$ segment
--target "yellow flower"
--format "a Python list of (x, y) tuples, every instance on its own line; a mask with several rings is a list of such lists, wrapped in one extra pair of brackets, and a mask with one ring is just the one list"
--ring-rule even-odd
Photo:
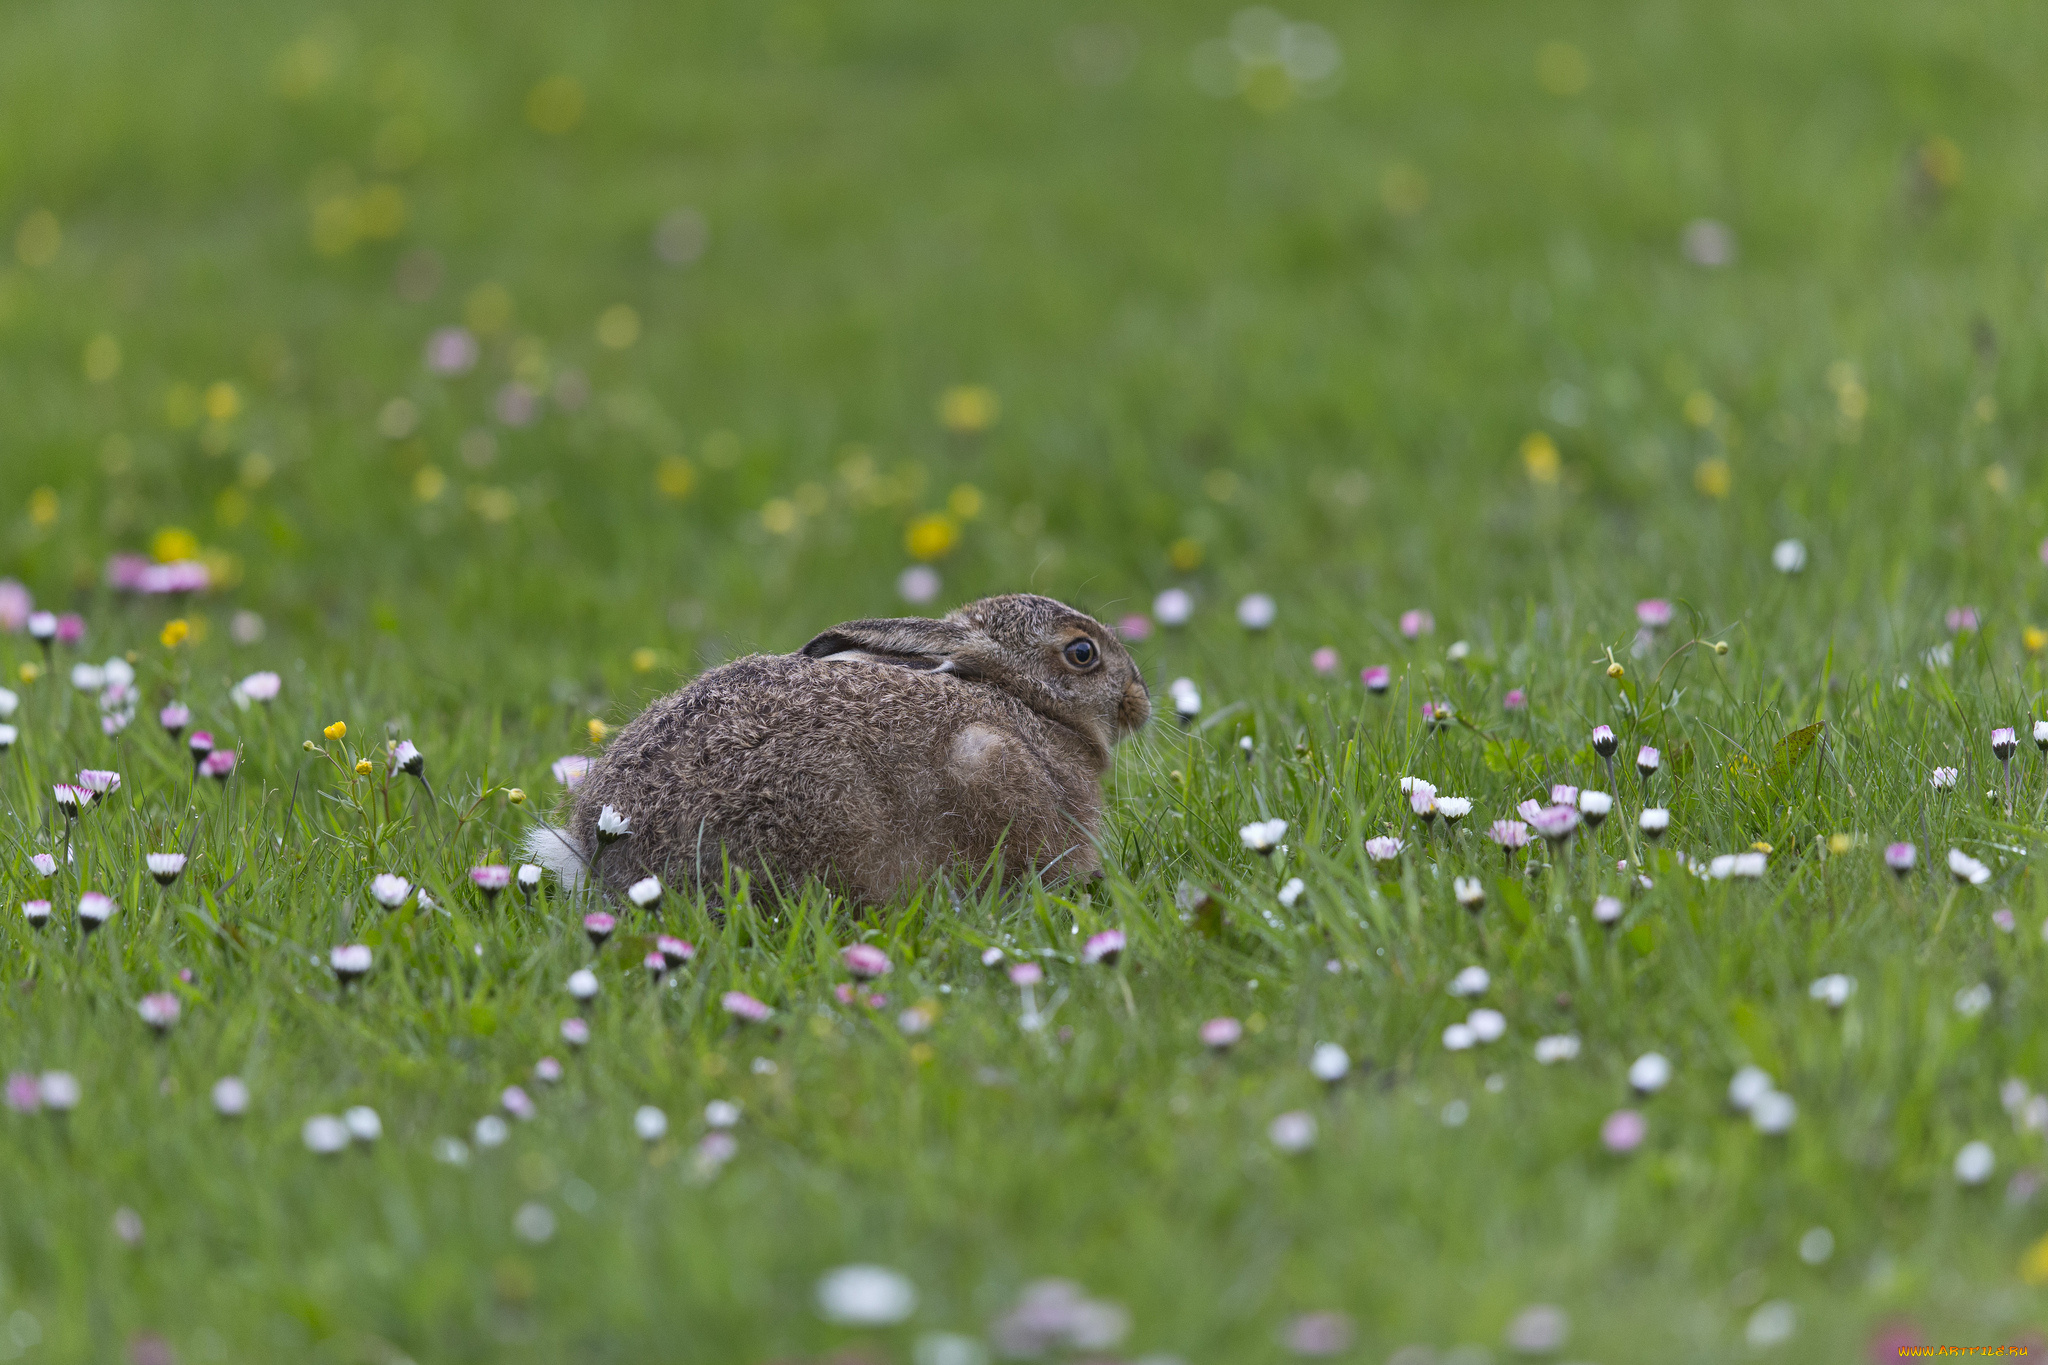
[(1727, 460), (1717, 457), (1702, 460), (1694, 469), (1694, 486), (1701, 494), (1716, 499), (1725, 499), (1729, 494), (1732, 484), (1732, 470)]
[(41, 675), (42, 669), (39, 664), (32, 662), (24, 662), (19, 666), (18, 675), (24, 684), (34, 683)]
[(200, 547), (197, 539), (191, 532), (179, 527), (172, 526), (159, 529), (152, 538), (151, 549), (152, 556), (160, 563), (170, 563), (193, 559), (198, 555)]
[(166, 623), (160, 634), (161, 643), (167, 648), (174, 648), (188, 638), (191, 633), (189, 622), (182, 618), (177, 618)]
[(1606, 671), (1609, 679), (1621, 679), (1625, 673), (1624, 667), (1617, 662), (1610, 662)]
[(609, 733), (609, 728), (605, 722), (598, 718), (592, 718), (588, 721), (587, 730), (592, 743), (603, 743)]
[(1858, 836), (1845, 832), (1838, 832), (1831, 836), (1828, 842), (1829, 851), (1833, 854), (1840, 855), (1850, 852), (1858, 844)]
[(947, 513), (930, 513), (915, 519), (906, 530), (904, 541), (905, 551), (915, 559), (926, 561), (937, 559), (949, 553), (958, 543), (960, 536), (959, 524)]
[(1559, 482), (1561, 471), (1561, 455), (1552, 438), (1543, 432), (1534, 432), (1525, 437), (1520, 446), (1520, 454), (1530, 480), (1543, 485), (1554, 485)]
[(2026, 626), (2022, 633), (2022, 643), (2028, 653), (2038, 653), (2048, 646), (2048, 632), (2036, 626)]
[(347, 732), (346, 722), (337, 720), (324, 728), (323, 733), (328, 741), (338, 741), (344, 738)]
[(358, 761), (355, 767), (355, 772), (361, 776), (369, 776), (373, 770), (373, 766), (370, 760), (365, 758)]
[(968, 384), (949, 387), (941, 396), (938, 407), (940, 421), (947, 430), (962, 434), (972, 434), (984, 431), (994, 424), (1000, 413), (1000, 401), (992, 389), (984, 385)]
[(1761, 853), (1768, 854), (1773, 851), (1773, 846), (1768, 842), (1759, 840), (1752, 844), (1752, 850)]
[(519, 805), (525, 803), (526, 795), (522, 789), (516, 787), (508, 789), (506, 794), (509, 802), (514, 805)]

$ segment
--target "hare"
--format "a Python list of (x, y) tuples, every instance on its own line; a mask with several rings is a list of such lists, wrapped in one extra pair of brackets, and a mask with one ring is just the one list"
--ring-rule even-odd
[(1149, 720), (1150, 698), (1138, 668), (1111, 630), (1092, 618), (1046, 596), (1015, 594), (981, 599), (940, 618), (860, 619), (824, 631), (793, 655), (751, 655), (712, 670), (653, 705), (620, 731), (574, 793), (567, 831), (542, 828), (528, 850), (573, 888), (591, 875), (616, 890), (652, 873), (671, 885), (716, 882), (727, 862), (788, 889), (813, 878), (858, 902), (876, 903), (953, 865), (976, 872), (998, 855), (1008, 877), (1038, 872), (1054, 882), (1094, 875), (1103, 777), (1114, 743)]

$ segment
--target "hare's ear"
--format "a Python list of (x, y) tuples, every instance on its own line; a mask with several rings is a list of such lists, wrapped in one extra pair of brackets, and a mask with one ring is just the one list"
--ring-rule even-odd
[(920, 618), (862, 620), (844, 623), (819, 634), (799, 651), (803, 656), (821, 660), (857, 660), (886, 663), (921, 670), (976, 675), (982, 671), (979, 665), (988, 648), (988, 641), (980, 633), (951, 621)]

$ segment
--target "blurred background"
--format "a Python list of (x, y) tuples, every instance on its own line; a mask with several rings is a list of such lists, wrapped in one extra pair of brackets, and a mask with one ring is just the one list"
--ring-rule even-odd
[[(1281, 639), (1378, 632), (1419, 602), (1455, 623), (1573, 595), (1678, 595), (1723, 618), (1743, 611), (1779, 536), (1814, 545), (1808, 605), (1843, 620), (1971, 583), (2032, 594), (2044, 275), (2042, 25), (2021, 5), (1851, 4), (980, 4), (246, 6), (11, 5), (0, 24), (0, 567), (45, 606), (193, 620), (266, 658), (286, 648), (429, 668), (431, 682), (495, 701), (661, 681), (748, 648), (791, 648), (823, 622), (1035, 587), (1115, 618), (1180, 585), (1221, 617), (1248, 590), (1279, 598)], [(208, 592), (159, 604), (128, 554), (205, 567)]]

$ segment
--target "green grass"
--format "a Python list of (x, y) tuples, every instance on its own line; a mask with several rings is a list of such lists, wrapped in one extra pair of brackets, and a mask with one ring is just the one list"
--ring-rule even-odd
[[(2048, 617), (2043, 485), (2048, 24), (2023, 5), (1316, 5), (1345, 56), (1342, 87), (1321, 98), (1203, 95), (1190, 56), (1231, 25), (1222, 5), (124, 6), (17, 4), (0, 29), (0, 571), (91, 628), (40, 680), (27, 637), (0, 634), (22, 740), (0, 765), (0, 1070), (76, 1074), (76, 1113), (0, 1115), (0, 1359), (147, 1360), (153, 1333), (186, 1361), (909, 1361), (926, 1333), (984, 1334), (1031, 1280), (1068, 1275), (1130, 1314), (1117, 1359), (1273, 1360), (1295, 1314), (1348, 1313), (1361, 1361), (1419, 1342), (1468, 1365), (1532, 1302), (1570, 1311), (1569, 1361), (1855, 1360), (1884, 1323), (1953, 1345), (2019, 1340), (2046, 1318), (2043, 1203), (2006, 1183), (2048, 1159), (2000, 1106), (2007, 1077), (2047, 1086), (2041, 760), (2023, 745), (2008, 819), (1987, 732), (2042, 714), (2043, 671), (2021, 632)], [(1197, 620), (1135, 647), (1163, 712), (1170, 678), (1202, 685), (1203, 722), (1161, 720), (1119, 752), (1099, 887), (921, 894), (860, 916), (813, 894), (662, 906), (700, 955), (672, 989), (643, 981), (644, 917), (600, 952), (589, 1047), (565, 1050), (566, 977), (593, 956), (561, 894), (485, 904), (464, 879), (557, 803), (548, 764), (709, 664), (891, 611), (913, 524), (955, 508), (939, 605), (1029, 587), (1113, 619), (1186, 585)], [(1617, 816), (1537, 877), (1510, 876), (1480, 830), (1553, 782), (1599, 782), (1586, 734), (1599, 721), (1663, 750), (1672, 829), (1616, 932), (1592, 923), (1593, 896), (1626, 889), (1640, 785), (1617, 776)], [(228, 586), (179, 606), (109, 595), (102, 565), (171, 528), (192, 535)], [(123, 791), (83, 819), (51, 929), (26, 926), (31, 854), (64, 836), (48, 788), (83, 765), (119, 768)], [(818, 1319), (817, 1277), (850, 1261), (892, 1265), (921, 1291), (909, 1322), (865, 1332)], [(1411, 772), (1476, 801), (1468, 827), (1376, 868), (1363, 840), (1406, 825), (1395, 780)], [(435, 786), (355, 780), (302, 744), (339, 719), (354, 753), (413, 738)], [(242, 755), (233, 783), (199, 785), (150, 717), (174, 696)], [(116, 743), (63, 672), (130, 652), (146, 704)], [(1767, 1138), (1726, 1107), (1729, 1077), (1758, 1063), (1800, 1106), (1790, 1133)], [(838, 948), (865, 938), (893, 958), (884, 1011), (839, 1005)], [(301, 1124), (357, 1103), (382, 1115), (382, 1140), (329, 1160), (304, 1149)], [(436, 1159), (516, 1082), (540, 1112), (460, 1167)], [(1045, 954), (1052, 1027), (1032, 1033), (987, 947)], [(434, 329), (490, 316), (481, 365), (448, 379), (420, 363)], [(713, 1098), (741, 1103), (736, 1156), (707, 1179), (693, 1154)], [(529, 95), (550, 75), (579, 82), (582, 116), (558, 134), (531, 125)], [(1677, 862), (1764, 843), (1761, 883), (1700, 881)], [(651, 238), (682, 207), (710, 224), (701, 260), (664, 265)], [(1733, 226), (1737, 262), (1702, 270), (1678, 246), (1698, 217)], [(949, 432), (940, 396), (975, 383), (1001, 400), (992, 427)], [(388, 869), (428, 885), (443, 909), (378, 910), (366, 885)], [(1477, 1002), (1507, 1016), (1504, 1039), (1460, 1054), (1439, 1040)], [(493, 395), (517, 373), (547, 395), (532, 426), (498, 424)], [(1546, 90), (1538, 54), (1564, 42), (1591, 74), (1577, 94)], [(80, 945), (69, 910), (88, 886), (120, 900), (112, 925)], [(366, 983), (338, 991), (324, 955), (352, 939), (377, 953)], [(1679, 621), (1639, 658), (1631, 605), (1676, 598)], [(1654, 1048), (1677, 1069), (1664, 1094), (1632, 1100), (1627, 1065)], [(1632, 1104), (1649, 1120), (1641, 1150), (1607, 1155), (1599, 1126)], [(1262, 815), (1290, 821), (1285, 857), (1247, 854), (1236, 829)], [(1302, 1108), (1320, 1124), (1310, 1153), (1276, 1152), (1266, 1125)], [(280, 700), (243, 713), (227, 689), (258, 668), (283, 674)], [(1983, 614), (1944, 667), (1924, 661), (1957, 603)], [(1113, 969), (1075, 962), (1084, 936), (1115, 926), (1131, 944)], [(716, 1002), (739, 988), (777, 1007), (768, 1027), (733, 1026)], [(1230, 609), (1253, 589), (1279, 600), (1276, 627), (1248, 637)], [(1990, 885), (1953, 891), (1940, 866), (1952, 846), (1989, 863)], [(1788, 1342), (1746, 1343), (1758, 1304), (1797, 1307)], [(1986, 1186), (1959, 1186), (1954, 1155), (1981, 1138), (1999, 1158)], [(157, 1042), (134, 1005), (169, 987), (185, 1016)], [(140, 855), (189, 845), (192, 868), (159, 893)], [(1915, 841), (1929, 872), (1897, 882), (1878, 861), (1888, 840)], [(1224, 1013), (1249, 1025), (1230, 1055), (1205, 1053), (1197, 1026)], [(1306, 1065), (1319, 1041), (1348, 1049), (1352, 1076), (1325, 1088)], [(249, 1114), (217, 1119), (207, 1093), (224, 1074), (249, 1082)], [(1540, 431), (1560, 450), (1556, 481), (1532, 480), (1520, 451)], [(598, 318), (624, 303), (640, 323), (630, 346), (601, 344)], [(1860, 983), (1839, 1014), (1807, 995), (1831, 971)], [(1539, 1067), (1537, 1037), (1579, 1035), (1577, 1060)], [(1445, 990), (1472, 963), (1494, 976), (1483, 1003)], [(1431, 737), (1420, 703), (1449, 698), (1462, 723)], [(524, 1204), (553, 1213), (551, 1240), (514, 1233)], [(1410, 645), (1394, 621), (1421, 604), (1439, 629)], [(1771, 570), (1781, 537), (1807, 543), (1803, 574)], [(1477, 920), (1452, 899), (1466, 874), (1490, 890)], [(1183, 883), (1209, 888), (1220, 914), (1182, 915)], [(633, 1135), (642, 1104), (670, 1117), (661, 1143)], [(1387, 699), (1358, 686), (1369, 663), (1396, 667)], [(1834, 1234), (1823, 1265), (1797, 1254), (1814, 1226)], [(913, 1038), (895, 1017), (922, 1001), (937, 1023)]]

